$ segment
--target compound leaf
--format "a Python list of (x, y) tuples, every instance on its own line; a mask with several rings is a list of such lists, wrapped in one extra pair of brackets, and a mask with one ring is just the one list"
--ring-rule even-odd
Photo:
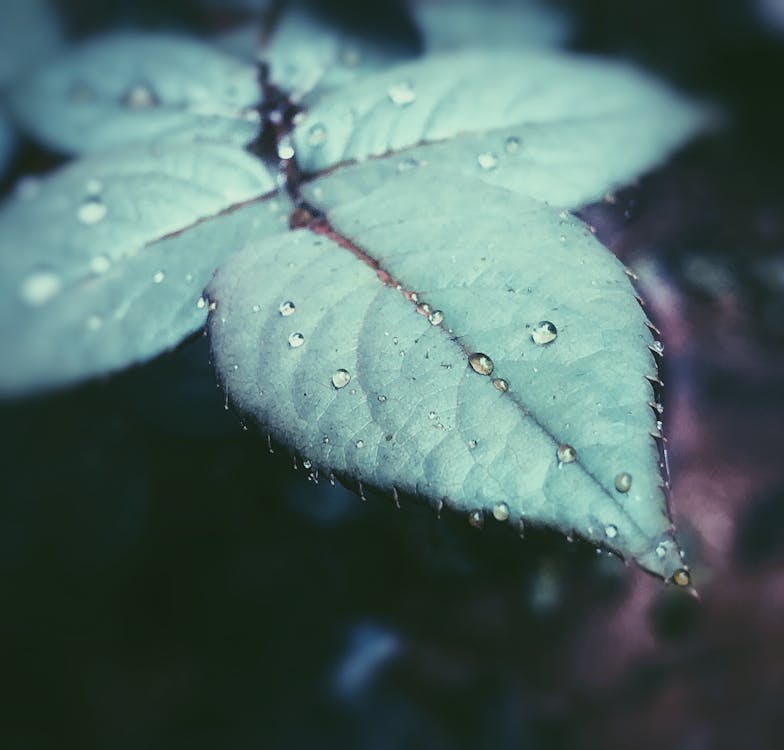
[(148, 359), (176, 344), (203, 325), (208, 311), (200, 295), (216, 266), (249, 239), (285, 229), (287, 214), (278, 201), (253, 202), (275, 190), (273, 180), (260, 162), (247, 153), (225, 145), (202, 143), (167, 147), (135, 147), (74, 162), (37, 184), (28, 181), (22, 191), (0, 208), (0, 337), (4, 343), (0, 370), (0, 394), (6, 395), (67, 384)]
[(391, 154), (410, 164), (424, 162), (562, 206), (575, 207), (596, 199), (653, 167), (704, 123), (704, 112), (639, 70), (625, 64), (541, 51), (523, 53), (474, 51), (428, 58), (367, 77), (350, 87), (318, 100), (293, 133), (299, 162), (305, 172), (314, 173), (340, 164)]
[(443, 503), (468, 514), (475, 524), (485, 517), (547, 525), (607, 548), (668, 579), (682, 567), (662, 489), (650, 377), (655, 379), (654, 341), (623, 266), (574, 218), (510, 191), (429, 168), (385, 173), (381, 162), (370, 162), (320, 178), (304, 188), (307, 199), (326, 214), (327, 224), (250, 245), (219, 270), (207, 293), (217, 305), (208, 322), (215, 364), (227, 395), (238, 409), (304, 457), (313, 471), (330, 472), (381, 490), (423, 496), (439, 507)]
[(255, 109), (263, 98), (256, 68), (197, 41), (169, 34), (116, 33), (91, 40), (31, 73), (16, 84), (10, 98), (13, 111), (20, 124), (37, 138), (57, 150), (68, 153), (96, 152), (132, 143), (160, 139), (185, 141), (198, 139), (223, 140), (245, 145), (258, 136), (259, 118)]

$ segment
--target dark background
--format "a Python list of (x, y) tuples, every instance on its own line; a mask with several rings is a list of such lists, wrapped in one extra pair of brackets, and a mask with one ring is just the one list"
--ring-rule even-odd
[[(206, 343), (200, 336), (145, 367), (58, 395), (0, 406), (0, 685), (0, 743), (3, 748), (430, 748), (774, 748), (784, 742), (784, 442), (784, 223), (782, 95), (784, 3), (779, 3), (778, 25), (746, 0), (576, 2), (575, 48), (629, 56), (697, 95), (713, 97), (729, 113), (726, 129), (687, 146), (671, 163), (607, 201), (582, 211), (604, 242), (639, 273), (641, 289), (664, 338), (665, 424), (672, 470), (674, 511), (701, 596), (698, 601), (586, 546), (532, 530), (523, 542), (502, 528), (470, 529), (464, 520), (407, 503), (399, 512), (387, 498), (363, 501), (339, 487), (309, 484), (283, 448), (270, 455), (263, 440), (226, 412), (208, 367)], [(73, 37), (130, 24), (207, 32), (228, 27), (242, 15), (191, 2), (113, 2), (60, 0)], [(402, 4), (321, 3), (326, 16), (418, 44)], [(14, 177), (54, 165), (58, 159), (25, 142), (17, 155)]]

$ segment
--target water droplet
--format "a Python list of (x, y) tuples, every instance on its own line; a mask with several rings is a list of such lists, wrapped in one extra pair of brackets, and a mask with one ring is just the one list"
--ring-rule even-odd
[(438, 414), (434, 411), (430, 411), (428, 415), (428, 418), (431, 420), (435, 419), (437, 415)]
[(667, 553), (667, 542), (659, 543), (655, 549), (655, 553), (658, 558), (661, 559), (665, 558)]
[(387, 93), (390, 101), (397, 106), (407, 106), (413, 103), (416, 99), (416, 93), (409, 81), (401, 81), (389, 87)]
[(493, 515), (495, 519), (502, 522), (508, 520), (509, 516), (509, 509), (506, 503), (500, 502), (495, 504), (493, 508)]
[(662, 342), (658, 340), (654, 340), (652, 344), (649, 347), (651, 351), (660, 356), (663, 356), (664, 352), (664, 347)]
[(385, 395), (378, 395), (377, 398), (378, 401), (382, 403), (387, 401), (387, 396)]
[(326, 435), (324, 435), (322, 439), (322, 442), (324, 445), (328, 445), (330, 441), (329, 437)]
[(518, 153), (521, 147), (521, 139), (517, 136), (511, 136), (506, 139), (505, 144), (505, 151), (510, 154), (514, 154)]
[(277, 149), (277, 154), (279, 159), (284, 160), (290, 160), (294, 155), (294, 149), (289, 139), (284, 137), (279, 143)]
[(124, 95), (121, 102), (127, 107), (134, 109), (147, 109), (157, 106), (159, 102), (155, 94), (150, 87), (144, 84), (136, 84), (129, 89)]
[(493, 384), (495, 388), (502, 392), (508, 392), (508, 383), (505, 379), (497, 378), (493, 380)]
[(307, 144), (312, 147), (320, 147), (324, 145), (327, 139), (327, 131), (324, 125), (320, 123), (317, 123), (310, 128), (307, 135)]
[(93, 257), (90, 261), (90, 269), (94, 274), (99, 275), (103, 274), (109, 271), (112, 265), (110, 260), (107, 255), (100, 254)]
[(291, 348), (297, 348), (303, 345), (305, 340), (304, 335), (300, 332), (293, 332), (288, 338), (288, 343)]
[(91, 315), (86, 321), (86, 326), (87, 330), (91, 331), (95, 331), (99, 329), (103, 324), (103, 320), (100, 316), (96, 315)]
[(494, 368), (494, 363), (487, 355), (480, 352), (470, 354), (469, 359), (469, 363), (474, 371), (481, 375), (490, 375)]
[(312, 461), (309, 459), (304, 459), (302, 463), (304, 469), (308, 470), (312, 468)]
[(288, 300), (279, 305), (279, 311), (280, 315), (286, 317), (294, 314), (295, 310), (295, 305), (292, 301)]
[(417, 312), (426, 316), (428, 316), (431, 314), (432, 310), (431, 306), (428, 303), (424, 302), (417, 305)]
[(163, 271), (159, 271), (155, 273), (153, 277), (153, 281), (155, 284), (159, 284), (163, 282), (165, 278), (165, 274)]
[(436, 326), (440, 325), (443, 321), (444, 317), (444, 313), (440, 310), (434, 310), (428, 317), (429, 322), (433, 325)]
[(333, 385), (336, 389), (340, 389), (345, 387), (350, 382), (351, 378), (350, 373), (346, 370), (341, 368), (335, 371), (332, 376), (331, 380)]
[(531, 334), (532, 340), (538, 345), (545, 345), (550, 343), (556, 339), (557, 335), (557, 330), (555, 325), (549, 321), (540, 321), (534, 328)]
[(208, 306), (208, 311), (211, 312), (215, 311), (217, 309), (218, 305), (217, 301), (211, 301)]
[(31, 306), (40, 306), (46, 303), (56, 296), (61, 290), (62, 286), (62, 282), (59, 276), (53, 271), (45, 269), (41, 269), (29, 275), (22, 283), (20, 289), (20, 293), (22, 298), (25, 303)]
[(254, 304), (251, 309), (252, 313), (255, 313), (253, 314), (260, 312), (260, 305), (256, 304)]
[(477, 441), (474, 439), (472, 439), (468, 441), (468, 445), (470, 449), (473, 449), (477, 447)]
[(206, 301), (204, 297), (200, 297), (197, 301), (196, 305), (198, 309), (202, 309), (206, 306)]
[(612, 539), (616, 537), (618, 533), (617, 527), (613, 525), (607, 525), (605, 528), (605, 534), (608, 538)]
[(107, 215), (107, 208), (101, 199), (95, 196), (91, 196), (82, 202), (78, 209), (77, 214), (79, 221), (87, 225), (92, 225), (101, 221)]
[(485, 170), (494, 170), (498, 165), (498, 158), (496, 154), (491, 152), (483, 152), (477, 157), (477, 161), (480, 167)]
[(357, 449), (359, 449), (363, 448), (365, 444), (363, 440), (361, 439), (360, 439), (356, 441), (355, 445)]
[(615, 486), (616, 490), (622, 493), (626, 493), (630, 490), (632, 483), (632, 475), (626, 472), (623, 472), (618, 474), (615, 478)]
[(570, 445), (566, 444), (562, 444), (558, 446), (556, 453), (558, 461), (563, 464), (574, 462), (577, 457), (576, 450)]
[(406, 159), (398, 163), (397, 167), (397, 171), (401, 173), (406, 172), (424, 165), (426, 163), (415, 159)]
[(686, 587), (690, 585), (691, 581), (690, 575), (688, 570), (684, 568), (678, 570), (674, 573), (672, 577), (672, 581), (677, 585), (681, 587)]

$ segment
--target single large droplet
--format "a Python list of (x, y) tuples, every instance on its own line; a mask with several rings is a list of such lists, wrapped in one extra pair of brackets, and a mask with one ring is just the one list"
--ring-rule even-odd
[(291, 300), (285, 301), (279, 305), (279, 311), (280, 315), (286, 317), (294, 314), (295, 310), (295, 304)]
[(494, 364), (491, 358), (480, 352), (470, 354), (469, 359), (469, 363), (473, 370), (479, 374), (488, 376), (493, 372)]
[(95, 196), (91, 196), (81, 203), (78, 209), (77, 214), (79, 221), (87, 225), (92, 225), (101, 221), (107, 215), (107, 207), (99, 197)]
[(477, 157), (477, 161), (480, 167), (485, 170), (494, 170), (498, 165), (498, 159), (497, 155), (491, 152), (483, 152)]
[(332, 376), (331, 380), (333, 385), (336, 389), (340, 389), (345, 387), (350, 382), (351, 378), (350, 373), (346, 370), (341, 368), (335, 371)]
[(610, 524), (605, 527), (605, 534), (608, 538), (612, 539), (616, 537), (618, 533), (618, 528), (614, 525)]
[(41, 306), (56, 296), (60, 291), (62, 287), (62, 280), (54, 271), (46, 269), (42, 269), (31, 274), (23, 280), (20, 289), (20, 294), (24, 302), (31, 306)]
[(439, 325), (443, 322), (444, 318), (444, 313), (440, 310), (436, 310), (429, 314), (428, 319), (431, 324), (435, 326)]
[(277, 150), (278, 158), (285, 161), (293, 158), (295, 151), (289, 138), (285, 137), (278, 143)]
[(655, 551), (656, 556), (660, 559), (665, 559), (667, 552), (667, 542), (661, 542), (656, 546)]
[(557, 335), (557, 328), (551, 321), (540, 321), (534, 328), (531, 334), (532, 340), (538, 345), (545, 345), (550, 343), (556, 339)]
[(401, 81), (389, 87), (387, 93), (390, 100), (394, 104), (398, 106), (406, 106), (412, 104), (416, 99), (416, 93), (409, 81)]
[(570, 463), (575, 461), (577, 457), (576, 450), (570, 445), (566, 444), (562, 444), (558, 446), (556, 453), (559, 463)]
[(163, 282), (165, 278), (165, 274), (163, 271), (159, 271), (155, 273), (153, 277), (153, 281), (155, 284), (159, 284)]
[(327, 139), (327, 131), (324, 125), (320, 123), (317, 123), (310, 128), (307, 135), (307, 142), (310, 147), (319, 147), (323, 146)]
[(496, 389), (502, 392), (508, 392), (508, 383), (505, 379), (497, 378), (493, 380), (493, 384)]
[(288, 338), (288, 343), (291, 348), (297, 348), (303, 345), (305, 340), (304, 335), (300, 332), (293, 332)]
[(127, 107), (134, 109), (148, 109), (158, 105), (158, 99), (150, 87), (144, 84), (136, 84), (129, 89), (124, 95), (121, 102)]
[(615, 478), (615, 486), (617, 491), (624, 493), (628, 492), (630, 490), (632, 482), (632, 476), (627, 472), (623, 472), (618, 474)]
[(493, 515), (495, 519), (502, 522), (508, 520), (509, 516), (509, 509), (506, 503), (500, 502), (495, 504), (493, 508)]

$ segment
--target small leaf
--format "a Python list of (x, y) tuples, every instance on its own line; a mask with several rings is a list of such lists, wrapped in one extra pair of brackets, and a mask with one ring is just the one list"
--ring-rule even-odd
[[(238, 408), (325, 473), (332, 472), (393, 494), (399, 490), (459, 509), (478, 524), (484, 517), (549, 525), (636, 560), (642, 567), (668, 578), (682, 566), (661, 487), (651, 389), (647, 376), (656, 374), (651, 335), (622, 265), (575, 219), (510, 191), (425, 168), (379, 179), (377, 162), (338, 171), (305, 187), (306, 197), (325, 212), (333, 232), (300, 231), (247, 247), (219, 270), (207, 293), (218, 305), (209, 322), (214, 360), (227, 395)], [(623, 492), (616, 489), (616, 477), (623, 472), (633, 478)], [(293, 314), (281, 314), (282, 303), (294, 304)]]
[(38, 65), (47, 58), (57, 53), (63, 45), (61, 24), (50, 3), (45, 0), (4, 0), (2, 7), (2, 23), (0, 23), (0, 88), (12, 82), (31, 65)]
[(185, 141), (197, 139), (224, 140), (243, 145), (253, 140), (260, 129), (256, 108), (262, 98), (257, 69), (197, 41), (173, 35), (157, 34), (117, 33), (92, 40), (32, 73), (14, 87), (11, 100), (14, 113), (21, 125), (46, 144), (60, 151), (71, 153), (94, 152), (145, 140), (160, 139)]
[(704, 120), (703, 112), (642, 72), (624, 64), (543, 52), (494, 54), (487, 52), (432, 57), (371, 76), (316, 103), (293, 134), (300, 166), (310, 174), (339, 164), (399, 152), (402, 160), (422, 161), (563, 206), (578, 206), (595, 199), (653, 167), (694, 132)]
[(473, 47), (521, 49), (536, 46), (558, 46), (566, 43), (572, 30), (570, 21), (564, 12), (537, 0), (420, 0), (411, 7), (414, 17), (420, 30), (425, 48), (430, 53), (452, 51)]
[(270, 67), (270, 81), (286, 92), (293, 101), (314, 101), (328, 91), (342, 87), (367, 74), (386, 69), (413, 56), (390, 42), (379, 44), (330, 24), (301, 8), (289, 6), (280, 19), (261, 55)]
[(0, 394), (4, 395), (63, 385), (148, 359), (175, 345), (205, 323), (207, 309), (200, 295), (216, 266), (250, 239), (286, 228), (288, 212), (276, 200), (260, 204), (251, 202), (274, 191), (274, 182), (257, 159), (230, 146), (205, 144), (130, 149), (76, 161), (0, 207), (0, 339), (4, 344), (0, 370)]

